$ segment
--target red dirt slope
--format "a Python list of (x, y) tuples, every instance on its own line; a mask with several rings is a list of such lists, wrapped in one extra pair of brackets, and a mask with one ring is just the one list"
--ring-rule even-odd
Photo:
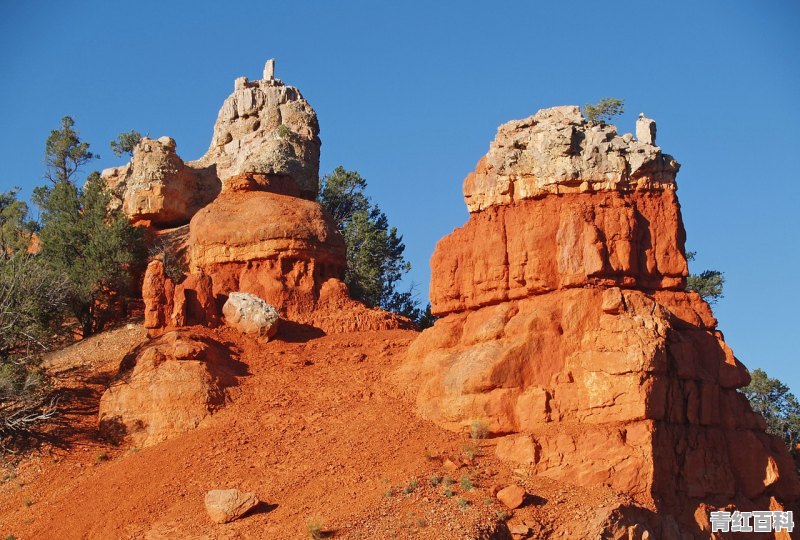
[[(68, 447), (47, 446), (8, 471), (0, 488), (0, 537), (12, 534), (19, 539), (206, 538), (308, 538), (307, 519), (320, 517), (328, 534), (336, 538), (510, 538), (500, 503), (490, 495), (492, 486), (520, 482), (534, 497), (510, 519), (510, 526), (532, 526), (531, 535), (542, 538), (572, 517), (582, 527), (624, 501), (606, 489), (578, 490), (567, 485), (528, 476), (524, 468), (512, 472), (495, 460), (493, 440), (474, 441), (414, 417), (411, 403), (387, 380), (416, 333), (402, 330), (334, 335), (314, 338), (295, 332), (263, 346), (226, 330), (193, 329), (237, 346), (248, 371), (229, 392), (230, 403), (202, 427), (166, 442), (144, 449), (112, 446), (96, 438), (96, 404), (125, 352), (144, 338), (141, 326), (100, 335), (56, 354), (49, 362), (71, 393), (69, 431), (60, 433)], [(206, 515), (202, 499), (209, 489), (232, 487), (255, 492), (263, 503), (253, 514), (231, 524), (214, 525)], [(459, 467), (456, 471), (442, 468), (447, 458)], [(584, 536), (576, 531), (566, 537)]]

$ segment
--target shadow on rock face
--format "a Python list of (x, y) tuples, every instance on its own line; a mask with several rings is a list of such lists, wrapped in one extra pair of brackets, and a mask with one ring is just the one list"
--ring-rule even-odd
[(101, 436), (117, 444), (127, 440), (139, 447), (152, 445), (199, 426), (203, 421), (226, 403), (225, 388), (238, 385), (238, 378), (248, 375), (247, 365), (237, 359), (238, 352), (232, 344), (220, 342), (207, 334), (208, 330), (191, 328), (168, 333), (132, 350), (123, 360), (116, 378), (100, 400), (99, 425)]
[(320, 338), (326, 335), (321, 329), (309, 324), (304, 324), (288, 320), (281, 319), (279, 329), (276, 338), (289, 343), (304, 343), (311, 340)]

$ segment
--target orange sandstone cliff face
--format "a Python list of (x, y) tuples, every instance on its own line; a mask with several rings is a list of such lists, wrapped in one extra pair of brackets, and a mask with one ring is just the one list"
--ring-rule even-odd
[(557, 107), (500, 127), (488, 153), (464, 182), (464, 196), (471, 214), (467, 223), (440, 241), (432, 258), (431, 296), (433, 313), (442, 317), (413, 343), (397, 378), (413, 390), (418, 414), (452, 431), (467, 430), (472, 422), (485, 422), (497, 441), (497, 457), (528, 466), (533, 473), (581, 485), (608, 485), (632, 497), (638, 505), (665, 518), (648, 524), (655, 537), (708, 536), (707, 521), (696, 516), (733, 503), (741, 509), (769, 509), (794, 500), (800, 493), (794, 464), (782, 442), (764, 433), (764, 424), (737, 389), (749, 383), (749, 374), (724, 342), (709, 307), (696, 293), (684, 291), (687, 268), (684, 250), (685, 235), (675, 190), (678, 164), (655, 145), (655, 124), (640, 116), (636, 138), (617, 135), (614, 126), (587, 125), (577, 107)]

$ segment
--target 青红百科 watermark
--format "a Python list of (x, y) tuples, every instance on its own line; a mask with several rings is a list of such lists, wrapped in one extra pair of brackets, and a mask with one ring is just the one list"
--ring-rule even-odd
[(783, 531), (792, 532), (794, 527), (793, 511), (770, 511), (766, 510), (748, 512), (732, 511), (715, 511), (710, 513), (711, 532), (774, 532)]

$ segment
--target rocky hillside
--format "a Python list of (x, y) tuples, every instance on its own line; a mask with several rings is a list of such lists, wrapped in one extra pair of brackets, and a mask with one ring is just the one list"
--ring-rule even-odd
[(198, 161), (183, 163), (171, 138), (143, 139), (127, 165), (103, 172), (124, 213), (181, 256), (187, 275), (176, 276), (165, 253), (150, 262), (143, 283), (144, 320), (54, 353), (47, 361), (65, 396), (63, 421), (44, 445), (0, 477), (0, 534), (20, 538), (364, 538), (497, 539), (520, 538), (711, 539), (709, 513), (715, 510), (795, 510), (800, 488), (793, 461), (782, 442), (764, 433), (764, 422), (737, 391), (750, 376), (725, 343), (708, 304), (686, 288), (685, 234), (676, 193), (677, 162), (656, 145), (655, 122), (640, 116), (634, 135), (618, 135), (614, 126), (587, 123), (577, 107), (556, 107), (501, 126), (487, 154), (463, 183), (470, 221), (440, 241), (432, 258), (431, 302), (437, 323), (420, 334), (404, 318), (354, 302), (341, 280), (345, 262), (344, 242), (329, 217), (316, 202), (320, 145), (316, 115), (297, 89), (276, 80), (271, 60), (259, 82), (240, 78), (219, 112), (209, 151)]

